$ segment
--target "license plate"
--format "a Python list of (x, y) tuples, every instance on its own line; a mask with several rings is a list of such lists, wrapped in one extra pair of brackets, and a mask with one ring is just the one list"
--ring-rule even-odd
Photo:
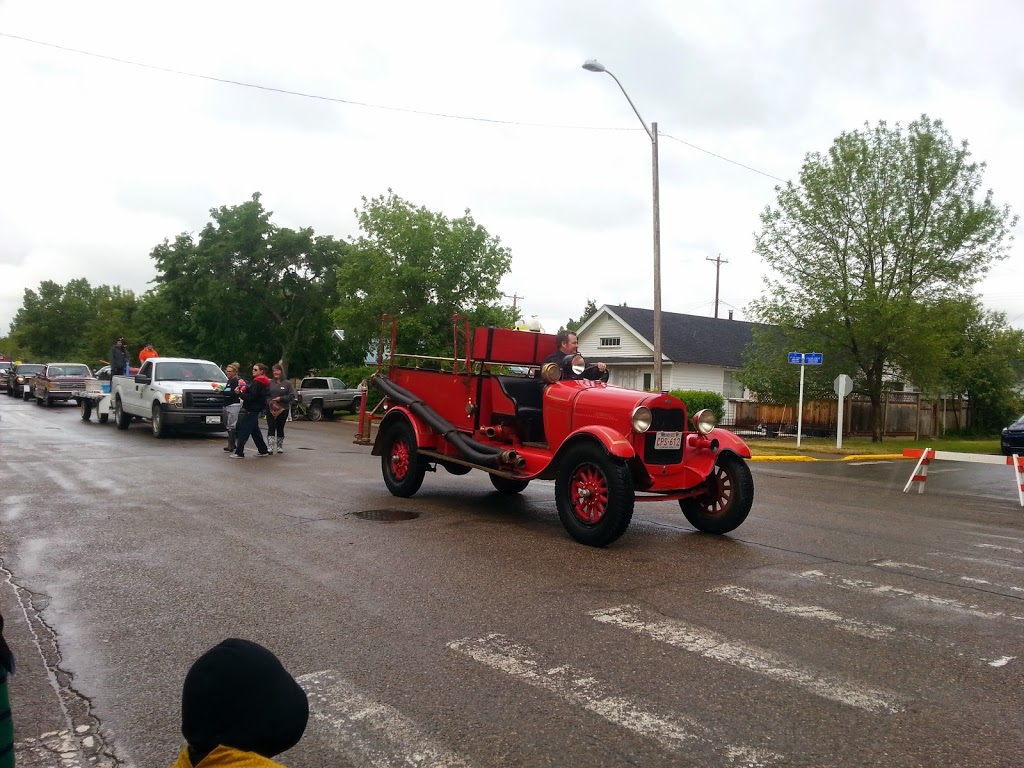
[(206, 416), (206, 424), (210, 425), (217, 424), (217, 425), (221, 424), (221, 417), (217, 416)]
[(656, 433), (654, 447), (655, 450), (674, 450), (681, 448), (682, 432), (674, 431), (660, 431)]

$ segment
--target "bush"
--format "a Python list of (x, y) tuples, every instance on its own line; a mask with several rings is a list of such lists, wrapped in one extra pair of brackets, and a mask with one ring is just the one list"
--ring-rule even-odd
[(686, 391), (680, 390), (673, 390), (669, 394), (683, 401), (686, 406), (688, 415), (691, 416), (701, 409), (712, 409), (719, 423), (724, 419), (725, 411), (725, 401), (721, 394), (710, 391), (690, 390)]

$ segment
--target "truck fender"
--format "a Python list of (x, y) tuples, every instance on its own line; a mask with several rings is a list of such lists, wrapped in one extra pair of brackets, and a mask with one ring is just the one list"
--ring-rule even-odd
[[(703, 439), (695, 433), (688, 434), (686, 438), (687, 442), (685, 451), (687, 468), (705, 478), (712, 470), (720, 453), (732, 453), (743, 459), (749, 459), (751, 455), (749, 447), (731, 431), (715, 428), (708, 434), (707, 439)], [(717, 439), (717, 450), (712, 450), (712, 444)]]
[(554, 471), (566, 453), (581, 442), (588, 442), (597, 443), (612, 456), (628, 461), (635, 457), (635, 452), (630, 442), (619, 433), (606, 427), (593, 425), (581, 428), (570, 435), (565, 439), (545, 471), (544, 476)]
[(383, 437), (390, 428), (393, 423), (404, 419), (412, 425), (416, 439), (417, 447), (434, 447), (435, 443), (433, 430), (407, 408), (400, 405), (393, 405), (381, 421), (370, 455), (381, 456), (381, 444)]

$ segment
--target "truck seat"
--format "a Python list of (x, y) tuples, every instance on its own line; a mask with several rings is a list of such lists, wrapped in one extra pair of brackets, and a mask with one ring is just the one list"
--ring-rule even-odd
[(494, 377), (497, 381), (502, 391), (514, 403), (516, 416), (522, 425), (522, 438), (524, 442), (543, 441), (543, 423), (542, 408), (545, 383), (540, 379), (498, 375)]

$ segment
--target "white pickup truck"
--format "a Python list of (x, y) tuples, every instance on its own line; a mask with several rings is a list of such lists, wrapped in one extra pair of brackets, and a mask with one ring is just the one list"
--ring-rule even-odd
[(162, 357), (145, 360), (136, 376), (114, 376), (111, 381), (111, 395), (117, 428), (121, 430), (128, 429), (133, 418), (149, 419), (154, 437), (163, 438), (174, 428), (198, 431), (223, 431), (225, 427), (222, 422), (223, 390), (228, 379), (216, 363), (204, 360)]

